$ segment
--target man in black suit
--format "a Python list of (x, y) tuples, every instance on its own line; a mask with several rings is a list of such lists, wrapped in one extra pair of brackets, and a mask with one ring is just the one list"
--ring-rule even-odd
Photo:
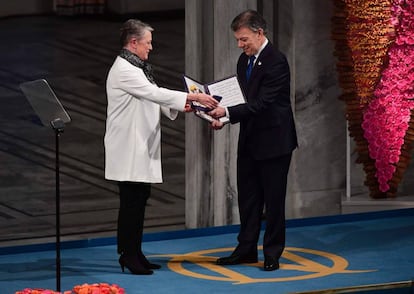
[[(244, 49), (237, 62), (237, 77), (248, 102), (227, 108), (218, 107), (209, 113), (216, 118), (226, 116), (230, 119), (230, 123), (240, 123), (237, 163), (238, 200), (240, 219), (240, 230), (238, 236), (238, 245), (230, 256), (219, 258), (216, 264), (223, 265), (230, 265), (244, 263), (256, 263), (258, 259), (257, 245), (260, 233), (262, 216), (265, 210), (266, 227), (263, 240), (264, 270), (271, 271), (279, 268), (279, 259), (285, 247), (285, 203), (288, 172), (293, 151), (297, 146), (297, 139), (295, 125), (290, 100), (290, 75), (289, 66), (284, 55), (271, 45), (266, 36), (266, 23), (262, 16), (253, 10), (248, 10), (238, 15), (233, 21), (231, 26), (239, 48)], [(224, 125), (218, 120), (212, 123), (213, 129), (221, 129)]]

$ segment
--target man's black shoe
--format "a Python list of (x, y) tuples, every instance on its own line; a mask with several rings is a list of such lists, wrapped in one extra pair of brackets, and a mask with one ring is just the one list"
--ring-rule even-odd
[(279, 263), (278, 259), (269, 256), (265, 256), (264, 266), (264, 270), (267, 271), (273, 271), (279, 269)]
[(231, 255), (231, 256), (219, 258), (216, 262), (217, 265), (233, 265), (247, 263), (254, 263), (258, 262), (258, 260), (257, 256), (247, 256), (235, 255)]

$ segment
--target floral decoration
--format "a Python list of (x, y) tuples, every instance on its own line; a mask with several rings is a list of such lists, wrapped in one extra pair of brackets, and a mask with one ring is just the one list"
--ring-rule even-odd
[(409, 154), (402, 154), (403, 149), (409, 150), (412, 142), (410, 135), (406, 136), (409, 126), (411, 118), (411, 112), (414, 106), (412, 99), (414, 98), (414, 8), (412, 0), (410, 3), (399, 0), (393, 0), (391, 10), (393, 14), (391, 21), (395, 27), (396, 31), (396, 36), (395, 43), (392, 44), (388, 52), (389, 64), (384, 70), (381, 79), (374, 92), (375, 100), (369, 105), (364, 114), (364, 121), (362, 126), (365, 132), (365, 137), (368, 141), (370, 154), (376, 163), (376, 174), (379, 184), (379, 188), (381, 192), (387, 192), (390, 188), (390, 182), (398, 167), (410, 160)]
[(410, 152), (414, 138), (414, 121), (412, 116), (414, 107), (414, 24), (414, 1), (406, 0), (335, 0), (335, 14), (333, 20), (333, 38), (336, 42), (335, 47), (335, 54), (338, 58), (337, 67), (339, 74), (339, 81), (344, 93), (339, 97), (346, 102), (346, 117), (348, 121), (350, 134), (355, 139), (358, 156), (357, 162), (362, 163), (366, 174), (365, 184), (370, 188), (370, 195), (374, 198), (395, 197), (399, 184), (411, 158)]
[[(33, 289), (27, 288), (20, 291), (15, 292), (15, 294), (62, 294), (61, 292), (57, 292), (52, 290), (46, 289)], [(71, 291), (66, 291), (62, 293), (65, 294), (71, 294)]]
[(84, 284), (75, 286), (71, 291), (57, 292), (52, 290), (44, 289), (31, 289), (27, 288), (23, 290), (17, 292), (14, 294), (124, 294), (126, 293), (124, 289), (115, 284), (111, 285), (107, 283), (96, 283), (92, 284)]
[(124, 289), (114, 284), (111, 285), (106, 283), (101, 283), (99, 284), (84, 284), (76, 286), (72, 290), (74, 294), (125, 294), (125, 293)]

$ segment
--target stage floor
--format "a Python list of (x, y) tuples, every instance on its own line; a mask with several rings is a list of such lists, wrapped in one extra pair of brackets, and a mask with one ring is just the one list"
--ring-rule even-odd
[[(121, 272), (117, 259), (115, 238), (97, 239), (63, 243), (61, 254), (61, 290), (70, 290), (73, 286), (85, 283), (114, 283), (125, 289), (127, 294), (145, 293), (290, 293), (406, 281), (411, 281), (414, 277), (414, 209), (406, 209), (392, 211), (346, 215), (330, 217), (294, 220), (288, 222), (286, 249), (281, 260), (281, 268), (273, 272), (262, 271), (263, 261), (261, 250), (258, 264), (230, 266), (217, 266), (214, 262), (216, 258), (229, 254), (235, 245), (238, 227), (232, 226), (149, 234), (145, 234), (144, 251), (151, 261), (161, 264), (162, 268), (150, 276), (136, 276)], [(1, 293), (8, 294), (24, 288), (39, 288), (56, 289), (55, 252), (52, 244), (0, 248), (0, 285)]]

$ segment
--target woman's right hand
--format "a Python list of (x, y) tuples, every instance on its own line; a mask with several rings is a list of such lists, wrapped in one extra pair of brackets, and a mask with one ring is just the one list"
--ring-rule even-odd
[(217, 107), (219, 102), (216, 99), (209, 95), (204, 93), (189, 93), (187, 97), (187, 100), (192, 101), (196, 101), (208, 108), (213, 109)]
[(207, 107), (211, 109), (213, 109), (217, 107), (219, 102), (216, 99), (209, 95), (202, 93), (200, 93), (197, 101)]

